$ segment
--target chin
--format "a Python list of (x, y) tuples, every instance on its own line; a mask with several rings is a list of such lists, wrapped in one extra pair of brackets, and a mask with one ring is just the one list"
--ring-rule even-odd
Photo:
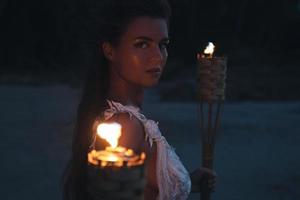
[(150, 82), (146, 84), (144, 84), (145, 89), (146, 88), (149, 88), (157, 86), (159, 82), (159, 80), (158, 80), (154, 82)]

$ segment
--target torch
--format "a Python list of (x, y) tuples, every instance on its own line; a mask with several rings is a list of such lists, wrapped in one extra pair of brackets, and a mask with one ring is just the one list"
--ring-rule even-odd
[[(203, 54), (197, 54), (198, 67), (197, 70), (197, 97), (199, 101), (198, 111), (200, 120), (200, 127), (202, 143), (202, 166), (213, 170), (214, 147), (215, 147), (216, 138), (221, 122), (221, 118), (225, 96), (224, 92), (225, 90), (225, 84), (227, 61), (227, 57), (219, 57), (213, 56), (215, 46), (210, 41)], [(201, 187), (201, 200), (210, 200), (210, 192), (208, 186), (208, 177), (204, 177)]]
[(89, 185), (88, 190), (93, 200), (115, 200), (119, 199), (128, 200), (143, 200), (144, 198), (145, 177), (144, 168), (145, 153), (137, 154), (132, 150), (118, 145), (118, 140), (121, 135), (121, 125), (117, 123), (101, 123), (97, 125), (96, 132), (99, 137), (107, 141), (111, 145), (102, 150), (98, 151), (93, 148), (88, 154), (88, 165), (89, 169), (88, 173), (89, 181)]

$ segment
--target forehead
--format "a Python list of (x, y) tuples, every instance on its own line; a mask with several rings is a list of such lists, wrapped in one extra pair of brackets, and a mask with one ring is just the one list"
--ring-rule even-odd
[(127, 29), (123, 35), (123, 39), (133, 39), (137, 37), (148, 37), (154, 40), (160, 41), (159, 40), (169, 37), (168, 36), (168, 29), (166, 20), (162, 18), (161, 18), (140, 17), (139, 17), (135, 19), (128, 25)]

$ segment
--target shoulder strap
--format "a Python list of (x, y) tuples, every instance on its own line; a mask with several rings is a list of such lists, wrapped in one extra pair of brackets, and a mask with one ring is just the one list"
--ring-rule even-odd
[(109, 108), (104, 111), (104, 120), (106, 120), (110, 118), (115, 114), (120, 113), (129, 113), (130, 117), (134, 116), (138, 119), (143, 123), (144, 123), (148, 120), (146, 118), (142, 113), (141, 115), (140, 110), (139, 108), (134, 106), (122, 105), (121, 103), (108, 100), (107, 101)]

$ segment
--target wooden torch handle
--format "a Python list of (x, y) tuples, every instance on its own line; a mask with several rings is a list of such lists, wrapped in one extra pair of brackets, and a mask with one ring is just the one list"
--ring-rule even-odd
[[(213, 169), (213, 147), (211, 144), (207, 143), (203, 143), (202, 145), (203, 150), (202, 151), (202, 163), (203, 167), (210, 168), (208, 169)], [(203, 177), (203, 179), (201, 183), (200, 199), (203, 200), (210, 200), (210, 192), (208, 182), (209, 177)]]

